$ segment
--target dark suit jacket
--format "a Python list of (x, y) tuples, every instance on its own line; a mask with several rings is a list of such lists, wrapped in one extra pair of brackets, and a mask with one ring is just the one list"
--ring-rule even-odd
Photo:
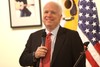
[[(60, 27), (58, 31), (57, 37), (56, 40), (53, 54), (51, 63), (51, 67), (73, 67), (73, 66), (78, 58), (80, 54), (84, 49), (83, 44), (77, 32), (75, 31), (74, 31)], [(40, 59), (37, 59), (36, 63), (35, 61), (34, 63), (33, 52), (35, 52), (37, 48), (37, 47), (41, 45), (41, 38), (42, 34), (41, 36), (43, 30), (39, 30), (41, 31), (38, 31), (34, 33), (31, 34), (27, 42), (25, 49), (22, 54), (20, 58), (20, 61), (19, 61), (22, 66), (31, 66), (33, 65), (35, 67), (39, 67), (39, 63)], [(85, 67), (85, 55), (84, 55), (77, 67)]]

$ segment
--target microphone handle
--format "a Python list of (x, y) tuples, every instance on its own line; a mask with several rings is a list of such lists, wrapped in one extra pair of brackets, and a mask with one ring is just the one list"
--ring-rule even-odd
[(42, 42), (42, 46), (45, 46), (45, 37), (43, 37), (41, 38)]
[(88, 47), (89, 42), (85, 42), (84, 45), (85, 46), (86, 46), (84, 49), (83, 53), (82, 51), (78, 59), (75, 63), (73, 67), (77, 67), (77, 66), (82, 58), (83, 58), (83, 55), (85, 55), (85, 51), (87, 50), (87, 45)]

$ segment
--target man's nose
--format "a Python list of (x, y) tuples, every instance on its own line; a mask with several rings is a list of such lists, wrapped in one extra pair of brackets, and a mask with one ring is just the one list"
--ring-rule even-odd
[(50, 12), (48, 12), (47, 16), (50, 17), (52, 16), (52, 13)]

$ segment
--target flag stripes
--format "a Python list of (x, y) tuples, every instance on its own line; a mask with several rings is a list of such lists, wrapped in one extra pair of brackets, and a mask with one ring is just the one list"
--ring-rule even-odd
[(94, 45), (95, 48), (99, 54), (100, 56), (100, 43), (96, 43), (98, 44)]
[(99, 66), (94, 59), (88, 50), (87, 49), (86, 54), (87, 60), (89, 61), (92, 67), (99, 67)]

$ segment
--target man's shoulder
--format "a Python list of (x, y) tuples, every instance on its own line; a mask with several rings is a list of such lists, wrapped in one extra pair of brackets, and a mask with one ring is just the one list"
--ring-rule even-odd
[(62, 30), (66, 32), (73, 32), (73, 33), (78, 31), (73, 30), (63, 27), (62, 26)]
[(41, 33), (42, 33), (44, 29), (40, 29), (42, 30), (38, 30), (36, 31), (31, 33), (30, 35), (35, 35), (33, 36), (37, 35), (41, 35)]

